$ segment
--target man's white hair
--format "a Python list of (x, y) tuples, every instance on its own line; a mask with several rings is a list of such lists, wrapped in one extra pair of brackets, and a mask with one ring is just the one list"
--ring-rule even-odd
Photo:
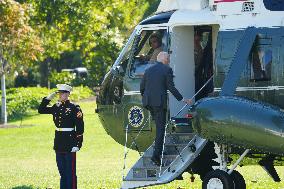
[(164, 63), (165, 62), (166, 62), (169, 56), (170, 55), (166, 52), (163, 51), (159, 53), (157, 57), (157, 61), (160, 62)]

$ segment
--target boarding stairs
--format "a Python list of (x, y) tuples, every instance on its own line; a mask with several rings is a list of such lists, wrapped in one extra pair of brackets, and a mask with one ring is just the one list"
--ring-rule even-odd
[[(126, 158), (128, 153), (126, 145), (127, 144), (128, 124), (126, 130), (125, 151), (124, 156), (123, 181), (121, 189), (127, 189), (143, 187), (168, 183), (172, 181), (181, 175), (191, 165), (201, 152), (207, 143), (207, 140), (200, 137), (193, 132), (190, 122), (177, 123), (178, 118), (177, 117), (187, 105), (186, 103), (177, 113), (166, 125), (165, 129), (165, 133), (163, 143), (163, 148), (160, 166), (155, 165), (151, 158), (153, 153), (154, 147), (154, 143), (144, 152), (140, 158), (129, 171), (125, 178), (124, 174), (124, 170), (126, 167)], [(191, 99), (194, 99), (197, 94), (213, 79), (213, 74), (207, 81)], [(149, 120), (148, 118), (134, 139), (130, 147), (131, 148), (135, 141), (139, 136), (144, 127)]]
[[(184, 132), (174, 131), (176, 132), (171, 132), (166, 135), (165, 138), (163, 154), (161, 162), (161, 166), (158, 166), (153, 163), (151, 159), (153, 152), (154, 143), (149, 147), (131, 169), (123, 180), (122, 187), (120, 188), (125, 189), (136, 188), (167, 183), (168, 183), (180, 176), (190, 165), (194, 161), (201, 151), (207, 142), (207, 140), (201, 138), (191, 132)], [(183, 129), (179, 129), (183, 131)]]

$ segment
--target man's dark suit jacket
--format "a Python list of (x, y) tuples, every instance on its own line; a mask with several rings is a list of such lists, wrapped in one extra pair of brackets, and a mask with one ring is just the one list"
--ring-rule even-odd
[(169, 90), (175, 97), (178, 101), (182, 101), (183, 97), (175, 87), (175, 85), (173, 79), (173, 72), (171, 68), (167, 65), (165, 65), (159, 62), (157, 62), (152, 66), (147, 69), (146, 70), (143, 76), (143, 78), (140, 84), (140, 91), (142, 96), (142, 100), (143, 106), (147, 108), (155, 106), (156, 107), (160, 107), (167, 108), (167, 90)]

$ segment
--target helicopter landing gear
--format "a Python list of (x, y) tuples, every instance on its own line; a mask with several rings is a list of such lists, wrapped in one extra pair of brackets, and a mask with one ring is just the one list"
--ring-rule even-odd
[(202, 184), (202, 189), (230, 189), (234, 188), (234, 185), (233, 180), (230, 175), (226, 172), (222, 170), (214, 170), (210, 172), (205, 176), (205, 177)]
[(234, 170), (231, 174), (232, 175), (230, 175), (233, 180), (234, 184), (234, 189), (246, 189), (246, 185), (245, 181), (243, 177), (238, 171)]
[(249, 149), (245, 150), (245, 151), (236, 162), (232, 165), (231, 169), (227, 168), (228, 157), (228, 153), (229, 149), (227, 145), (220, 145), (215, 143), (215, 147), (214, 147), (217, 158), (213, 160), (215, 161), (220, 165), (218, 166), (213, 166), (214, 170), (206, 174), (203, 180), (202, 187), (204, 189), (245, 189), (246, 187), (245, 181), (243, 177), (238, 171), (234, 170), (237, 166), (239, 164), (249, 151)]

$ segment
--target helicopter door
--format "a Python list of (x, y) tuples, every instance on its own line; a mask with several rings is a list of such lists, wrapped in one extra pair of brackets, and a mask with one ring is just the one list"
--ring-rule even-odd
[(132, 47), (130, 55), (126, 73), (124, 79), (124, 95), (123, 99), (124, 105), (124, 119), (125, 125), (128, 125), (128, 129), (133, 132), (138, 131), (142, 129), (142, 131), (152, 131), (152, 123), (151, 116), (148, 110), (142, 107), (142, 98), (140, 92), (140, 83), (144, 73), (146, 69), (155, 63), (157, 59), (157, 55), (162, 51), (167, 51), (167, 27), (159, 27), (155, 28), (145, 28), (137, 32), (135, 38), (134, 43)]
[[(174, 79), (176, 87), (181, 93), (185, 98), (191, 98), (196, 93), (200, 90), (194, 100), (196, 101), (207, 96), (210, 93), (214, 91), (213, 82), (209, 82), (204, 88), (203, 86), (211, 77), (213, 74), (213, 69), (212, 30), (217, 31), (219, 26), (209, 26), (205, 25), (203, 26), (176, 26), (172, 29), (171, 34), (171, 44), (170, 48), (171, 52), (170, 61), (170, 65), (172, 68), (175, 76)], [(178, 102), (173, 95), (170, 94), (169, 97), (170, 117), (174, 117), (179, 110), (184, 106), (184, 102)], [(187, 113), (185, 108), (176, 118), (184, 118)], [(217, 37), (216, 32), (214, 32), (214, 39)]]
[[(170, 51), (171, 49), (170, 61), (170, 65), (173, 70), (175, 86), (183, 96), (184, 98), (188, 98), (194, 95), (195, 91), (194, 65), (194, 26), (177, 26), (172, 29), (170, 36), (171, 36), (171, 44)], [(184, 103), (180, 101), (177, 101), (173, 95), (169, 93), (169, 101), (170, 117), (174, 117), (184, 105)], [(176, 118), (184, 118), (186, 112), (186, 107)]]

